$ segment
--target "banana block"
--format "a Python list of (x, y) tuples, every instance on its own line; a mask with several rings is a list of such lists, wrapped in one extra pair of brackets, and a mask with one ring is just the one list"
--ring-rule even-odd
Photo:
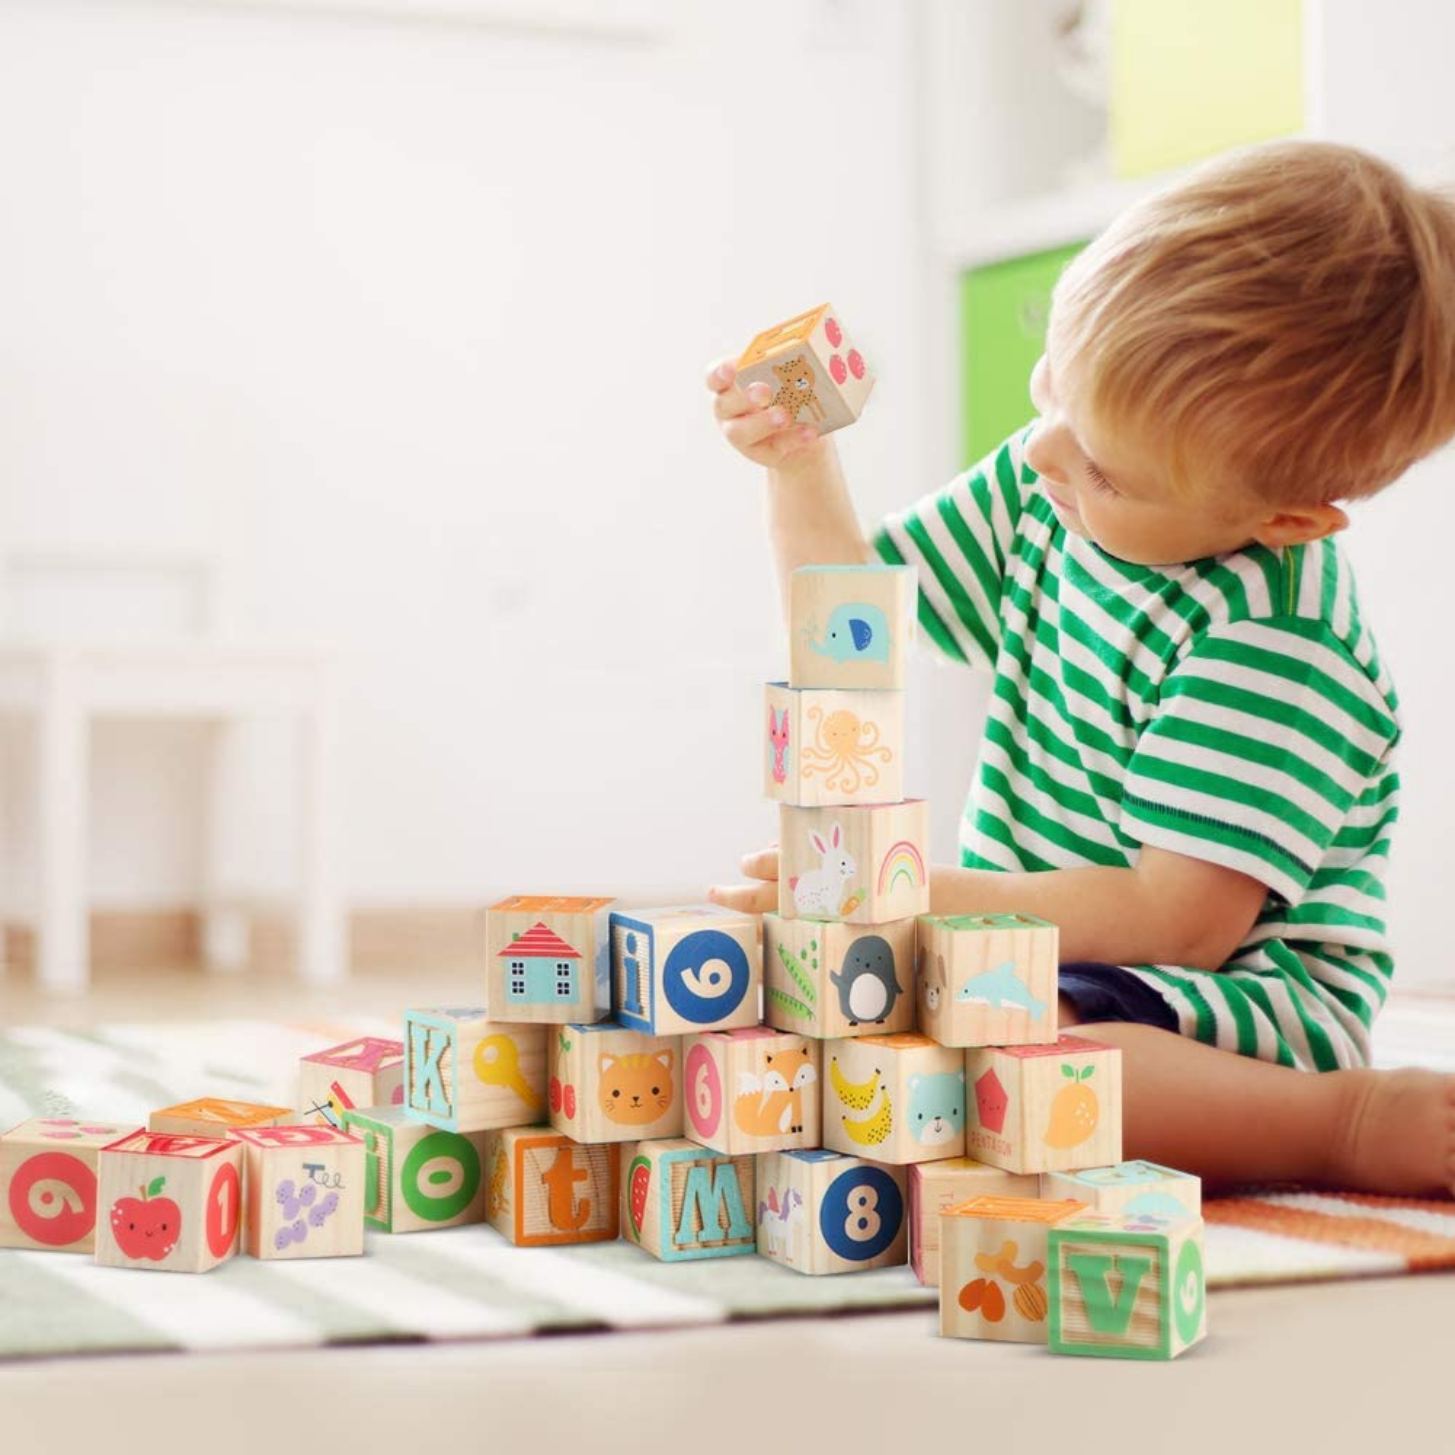
[(943, 1047), (917, 1032), (830, 1040), (824, 1043), (823, 1139), (825, 1147), (897, 1166), (963, 1156), (965, 1149), (966, 1084), (963, 1052)]

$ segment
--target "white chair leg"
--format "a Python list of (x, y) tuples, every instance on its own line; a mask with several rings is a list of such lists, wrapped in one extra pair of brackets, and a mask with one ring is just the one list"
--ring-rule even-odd
[(348, 978), (347, 931), (337, 878), (336, 855), (338, 841), (336, 777), (335, 712), (331, 674), (323, 670), (315, 707), (304, 716), (300, 734), (299, 771), (300, 832), (301, 836), (297, 966), (300, 978), (311, 984), (335, 983)]
[(43, 705), (39, 716), (38, 811), (40, 900), (38, 962), (39, 982), (44, 992), (60, 994), (85, 993), (90, 983), (88, 904), (86, 892), (86, 815), (88, 791), (88, 727), (78, 700), (74, 670), (63, 658), (48, 664)]
[(202, 955), (204, 967), (210, 971), (229, 972), (245, 971), (250, 961), (252, 923), (244, 905), (227, 902), (223, 868), (226, 838), (226, 802), (234, 777), (236, 724), (228, 719), (204, 723), (205, 749), (201, 882), (200, 889)]

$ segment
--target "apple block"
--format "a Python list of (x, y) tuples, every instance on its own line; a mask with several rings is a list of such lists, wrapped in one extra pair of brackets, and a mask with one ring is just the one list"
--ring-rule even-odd
[(778, 912), (784, 919), (805, 918), (874, 926), (920, 914), (928, 909), (928, 804), (914, 799), (891, 804), (804, 808), (780, 805), (780, 872)]
[(367, 1227), (390, 1233), (421, 1232), (483, 1221), (485, 1213), (485, 1131), (462, 1133), (440, 1129), (412, 1118), (403, 1106), (391, 1106), (345, 1110), (342, 1130), (358, 1138), (364, 1146), (364, 1221)]
[(800, 918), (788, 919), (772, 913), (762, 915), (765, 1019), (774, 1028), (824, 1039), (876, 1032), (889, 1033), (912, 1030), (914, 1025), (914, 961), (916, 922), (913, 917), (871, 926)]
[(758, 1245), (752, 1213), (754, 1205), (754, 1157), (719, 1154), (685, 1139), (657, 1139), (622, 1145), (622, 1237), (666, 1263), (755, 1253)]
[(965, 1154), (966, 1085), (963, 1053), (942, 1047), (917, 1032), (832, 1040), (825, 1043), (824, 1146), (894, 1166), (957, 1157)]
[(839, 314), (826, 302), (757, 334), (737, 361), (737, 383), (742, 390), (759, 381), (772, 389), (772, 406), (784, 409), (791, 423), (813, 426), (822, 435), (851, 424), (860, 416), (875, 381), (863, 355), (846, 333)]
[(984, 1164), (969, 1156), (912, 1165), (908, 1170), (909, 1228), (909, 1262), (920, 1284), (938, 1286), (940, 1263), (940, 1215), (949, 1208), (979, 1196), (1034, 1198), (1041, 1194), (1041, 1178), (1033, 1174), (1016, 1174)]
[(546, 1125), (492, 1132), (487, 1135), (486, 1164), (488, 1169), (487, 1220), (517, 1246), (549, 1246), (609, 1241), (618, 1237), (621, 1156), (619, 1144), (582, 1145)]
[(806, 565), (794, 571), (790, 579), (790, 687), (801, 689), (897, 690), (905, 687), (908, 655), (914, 636), (917, 584), (914, 570), (908, 566), (868, 565)]
[(413, 1009), (405, 1012), (405, 1105), (410, 1115), (445, 1130), (468, 1132), (531, 1124), (545, 1116), (546, 1048), (547, 1026), (489, 1020), (483, 1008)]
[(766, 748), (764, 759), (764, 792), (769, 799), (801, 806), (896, 802), (904, 798), (905, 692), (892, 690), (883, 691), (791, 688), (785, 683), (768, 683), (765, 690)]
[(821, 1110), (819, 1087), (821, 1043), (799, 1035), (756, 1026), (702, 1033), (684, 1038), (686, 1111), (685, 1135), (705, 1146), (732, 1155), (820, 1146)]
[(679, 1036), (656, 1037), (624, 1028), (612, 1021), (555, 1027), (547, 1043), (549, 1118), (552, 1126), (581, 1143), (605, 1143), (681, 1134), (683, 1125), (682, 1042)]
[(491, 906), (486, 915), (487, 1004), (494, 1021), (534, 1024), (592, 1023), (608, 1014), (608, 911), (613, 899), (606, 897), (524, 896), (516, 895)]
[(268, 1260), (362, 1255), (364, 1250), (365, 1150), (362, 1139), (337, 1128), (317, 1125), (240, 1129), (234, 1134), (242, 1149), (245, 1174), (244, 1248), (251, 1257)]
[(883, 1166), (841, 1153), (820, 1149), (761, 1154), (757, 1161), (757, 1247), (760, 1254), (804, 1274), (825, 1275), (903, 1264), (906, 1254), (905, 1172), (902, 1168)]
[(302, 1057), (299, 1064), (298, 1099), (299, 1121), (312, 1125), (340, 1125), (343, 1111), (353, 1107), (369, 1107), (403, 1103), (404, 1042), (374, 1037), (363, 1037)]
[(1059, 932), (1054, 924), (1020, 913), (982, 915), (922, 916), (918, 923), (918, 1027), (943, 1045), (967, 1047), (1054, 1043), (1058, 1033), (1057, 985)]
[(296, 1118), (293, 1109), (212, 1098), (202, 1098), (152, 1112), (148, 1121), (148, 1130), (161, 1133), (190, 1134), (208, 1137), (228, 1137), (237, 1129), (278, 1126), (294, 1122)]
[(1151, 1231), (1170, 1222), (1201, 1215), (1201, 1181), (1195, 1175), (1139, 1160), (1074, 1171), (1046, 1172), (1040, 1178), (1042, 1198), (1076, 1198), (1084, 1201), (1092, 1212), (1106, 1215), (1121, 1214)]
[(23, 1248), (92, 1254), (98, 1203), (97, 1167), (101, 1148), (139, 1129), (133, 1124), (113, 1124), (93, 1119), (48, 1116), (23, 1122), (0, 1138), (0, 1248)]

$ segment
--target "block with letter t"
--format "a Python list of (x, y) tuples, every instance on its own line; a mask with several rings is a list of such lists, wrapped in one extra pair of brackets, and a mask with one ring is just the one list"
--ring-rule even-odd
[(364, 1223), (370, 1228), (391, 1233), (428, 1231), (484, 1221), (486, 1196), (484, 1169), (485, 1131), (462, 1133), (437, 1128), (411, 1117), (402, 1105), (345, 1110), (342, 1129), (358, 1138), (364, 1145)]
[(616, 1144), (583, 1145), (545, 1125), (510, 1129), (486, 1134), (487, 1221), (518, 1246), (549, 1246), (609, 1241), (617, 1238), (619, 1225), (620, 1147)]
[(334, 1127), (314, 1125), (240, 1129), (234, 1133), (244, 1155), (246, 1205), (244, 1247), (252, 1257), (268, 1260), (362, 1255), (364, 1249), (365, 1151), (362, 1139)]
[(38, 1118), (20, 1124), (0, 1138), (0, 1247), (87, 1253), (93, 1253), (98, 1193), (97, 1169), (100, 1149), (138, 1129), (134, 1124), (116, 1124), (99, 1120), (66, 1116)]
[(664, 1262), (683, 1261), (756, 1253), (758, 1244), (753, 1217), (755, 1181), (753, 1155), (727, 1156), (685, 1139), (665, 1139), (623, 1144), (622, 1236)]
[(444, 1130), (468, 1132), (531, 1124), (545, 1115), (546, 1051), (547, 1026), (493, 1020), (479, 1007), (453, 1007), (405, 1011), (405, 1104), (410, 1114)]
[(611, 897), (531, 896), (514, 895), (491, 906), (486, 915), (486, 1001), (491, 1017), (496, 1021), (547, 1024), (593, 1022), (606, 1016), (609, 1004), (607, 926)]

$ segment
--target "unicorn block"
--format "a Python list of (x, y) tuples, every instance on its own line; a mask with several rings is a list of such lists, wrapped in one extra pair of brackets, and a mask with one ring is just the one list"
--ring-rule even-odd
[(780, 872), (778, 913), (785, 919), (805, 918), (872, 926), (925, 913), (928, 908), (928, 805), (924, 800), (912, 799), (896, 803), (803, 808), (785, 804), (780, 807)]
[(851, 1155), (818, 1149), (761, 1154), (757, 1160), (757, 1252), (804, 1275), (834, 1274), (902, 1264), (906, 1259), (907, 1233), (905, 1169), (879, 1165)]

